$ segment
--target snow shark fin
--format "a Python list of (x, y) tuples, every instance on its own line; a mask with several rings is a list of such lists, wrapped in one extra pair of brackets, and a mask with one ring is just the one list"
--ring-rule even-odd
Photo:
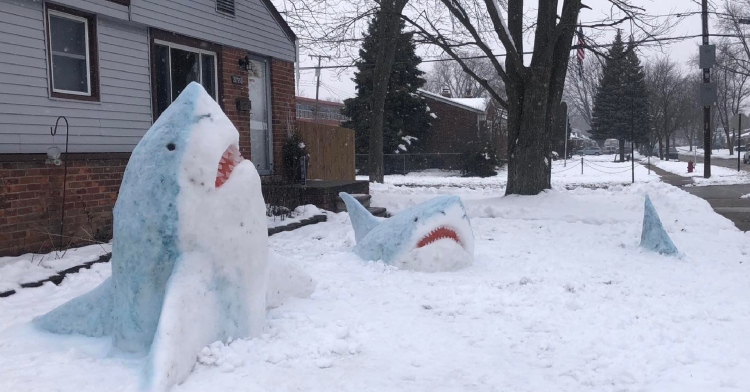
[(339, 195), (345, 203), (351, 222), (355, 232), (355, 238), (358, 244), (362, 238), (381, 222), (371, 214), (361, 203), (348, 193), (344, 192), (340, 192)]
[(644, 210), (643, 226), (640, 246), (649, 250), (666, 255), (674, 255), (678, 254), (678, 250), (671, 240), (668, 234), (664, 228), (660, 219), (649, 197), (646, 195)]

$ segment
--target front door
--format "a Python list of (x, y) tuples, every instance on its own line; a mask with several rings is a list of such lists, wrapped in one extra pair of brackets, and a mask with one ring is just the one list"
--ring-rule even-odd
[(251, 150), (251, 159), (258, 171), (262, 175), (268, 175), (272, 174), (272, 162), (271, 135), (269, 102), (269, 82), (268, 63), (265, 59), (257, 58), (251, 58), (249, 63), (248, 80), (249, 98), (251, 102), (250, 122)]

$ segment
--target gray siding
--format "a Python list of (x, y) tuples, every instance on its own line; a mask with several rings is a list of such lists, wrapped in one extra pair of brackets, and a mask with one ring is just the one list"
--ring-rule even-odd
[(75, 8), (88, 12), (111, 17), (114, 18), (126, 20), (128, 19), (128, 7), (105, 0), (54, 0), (55, 3)]
[(235, 17), (226, 16), (217, 12), (215, 8), (215, 0), (131, 0), (132, 21), (164, 30), (220, 44), (247, 50), (261, 55), (273, 57), (292, 62), (296, 61), (295, 45), (279, 25), (261, 0), (237, 0)]
[[(48, 132), (58, 116), (66, 116), (70, 124), (70, 152), (130, 152), (152, 123), (148, 33), (146, 27), (138, 27), (100, 15), (97, 19), (101, 103), (50, 99), (48, 93), (48, 70), (44, 32), (43, 4), (37, 1), (0, 0), (0, 86), (0, 153), (44, 153), (53, 142)], [(58, 145), (64, 145), (64, 137), (58, 136), (54, 142)], [(90, 3), (85, 1), (63, 1), (60, 3)], [(113, 3), (111, 8), (122, 7)]]

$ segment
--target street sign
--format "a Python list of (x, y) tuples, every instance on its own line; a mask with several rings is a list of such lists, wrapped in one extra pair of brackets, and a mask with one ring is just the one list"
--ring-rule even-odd
[(735, 130), (742, 130), (739, 128), (745, 129), (750, 128), (750, 119), (745, 115), (741, 113), (738, 113), (733, 116), (730, 122), (730, 127)]

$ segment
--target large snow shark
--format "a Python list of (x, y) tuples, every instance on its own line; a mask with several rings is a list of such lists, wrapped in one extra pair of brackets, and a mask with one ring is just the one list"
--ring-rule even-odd
[(197, 353), (205, 346), (217, 340), (258, 335), (264, 326), (269, 268), (267, 227), (260, 178), (252, 162), (243, 159), (238, 149), (239, 134), (219, 106), (198, 83), (191, 83), (149, 129), (134, 150), (125, 171), (119, 195), (114, 210), (114, 229), (112, 259), (112, 276), (92, 291), (76, 298), (34, 321), (40, 328), (56, 333), (75, 333), (91, 336), (112, 336), (113, 345), (123, 351), (148, 354), (144, 385), (146, 389), (161, 391), (185, 379), (193, 367)]
[(401, 212), (390, 218), (381, 220), (373, 216), (351, 195), (343, 192), (339, 194), (345, 203), (355, 234), (356, 245), (353, 250), (357, 255), (366, 260), (381, 260), (386, 263), (402, 268), (431, 272), (457, 269), (472, 263), (474, 248), (474, 238), (472, 229), (463, 204), (458, 196), (440, 196)]

